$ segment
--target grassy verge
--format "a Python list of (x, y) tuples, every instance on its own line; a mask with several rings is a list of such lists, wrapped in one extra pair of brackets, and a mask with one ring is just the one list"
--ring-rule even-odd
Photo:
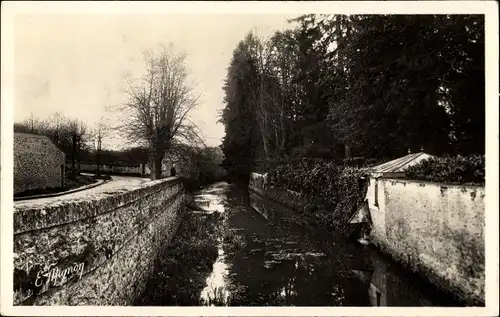
[(218, 255), (217, 245), (218, 227), (220, 214), (207, 214), (197, 213), (188, 208), (186, 215), (170, 245), (163, 250), (155, 261), (152, 275), (148, 279), (144, 293), (136, 300), (135, 305), (146, 306), (192, 306), (201, 305), (200, 298), (201, 292), (205, 286), (205, 280), (212, 270), (212, 266)]

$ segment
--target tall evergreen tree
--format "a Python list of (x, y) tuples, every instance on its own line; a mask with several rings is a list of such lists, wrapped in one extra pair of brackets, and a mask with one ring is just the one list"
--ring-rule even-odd
[(224, 166), (230, 175), (238, 177), (247, 177), (252, 170), (259, 141), (254, 107), (251, 101), (252, 91), (256, 89), (257, 81), (257, 70), (256, 61), (251, 57), (248, 41), (241, 41), (233, 53), (224, 87), (225, 96), (224, 99), (225, 107), (222, 112), (221, 121), (224, 124), (226, 133), (222, 143), (222, 148), (225, 157), (223, 163)]

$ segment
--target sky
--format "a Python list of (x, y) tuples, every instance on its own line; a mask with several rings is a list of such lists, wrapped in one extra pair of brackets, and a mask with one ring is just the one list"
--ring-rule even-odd
[[(126, 73), (138, 78), (144, 71), (143, 51), (173, 42), (175, 48), (187, 52), (187, 65), (191, 72), (192, 80), (198, 84), (198, 90), (203, 94), (198, 108), (192, 113), (191, 118), (199, 127), (207, 144), (212, 146), (219, 145), (224, 134), (224, 126), (218, 122), (220, 110), (224, 107), (222, 87), (233, 50), (249, 31), (256, 30), (260, 36), (269, 36), (277, 30), (294, 27), (287, 20), (298, 15), (258, 14), (217, 14), (195, 13), (159, 14), (52, 14), (41, 13), (29, 15), (17, 15), (14, 22), (14, 58), (15, 94), (14, 121), (18, 122), (33, 116), (43, 119), (56, 112), (72, 118), (78, 118), (91, 126), (104, 118), (108, 123), (115, 124), (117, 115), (106, 111), (106, 107), (119, 104), (126, 100), (125, 79)], [(111, 137), (103, 141), (107, 148), (121, 148), (127, 145), (127, 141), (116, 137)]]

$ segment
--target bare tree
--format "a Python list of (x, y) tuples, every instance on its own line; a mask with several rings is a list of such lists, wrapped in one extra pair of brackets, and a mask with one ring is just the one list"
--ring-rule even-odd
[(76, 175), (76, 163), (78, 160), (79, 153), (87, 149), (86, 147), (86, 143), (89, 139), (90, 135), (88, 127), (83, 121), (66, 117), (57, 112), (45, 119), (39, 119), (31, 115), (30, 118), (14, 125), (14, 130), (17, 132), (33, 133), (48, 136), (54, 144), (66, 154), (66, 157), (71, 157), (72, 167), (72, 172), (70, 176), (74, 178)]
[(273, 38), (266, 38), (262, 36), (258, 36), (254, 33), (250, 33), (247, 38), (253, 56), (256, 62), (258, 71), (257, 86), (251, 98), (259, 124), (263, 145), (264, 155), (267, 162), (272, 160), (282, 153), (286, 146), (288, 128), (286, 118), (288, 110), (285, 92), (288, 87), (290, 67), (291, 63), (283, 52), (283, 48), (277, 46), (286, 39), (281, 39), (277, 36), (286, 37), (282, 34), (278, 34)]
[(152, 179), (156, 179), (161, 177), (162, 160), (174, 141), (179, 142), (190, 142), (198, 137), (193, 123), (189, 120), (188, 115), (198, 104), (201, 95), (195, 95), (195, 86), (188, 83), (189, 72), (186, 65), (186, 53), (174, 51), (173, 43), (166, 47), (162, 47), (158, 54), (150, 52), (146, 57), (146, 73), (137, 83), (128, 82), (128, 102), (118, 108), (124, 117), (119, 130), (132, 142), (139, 143), (148, 147), (149, 151), (149, 163)]
[(24, 120), (21, 122), (15, 123), (14, 128), (15, 132), (31, 133), (36, 134), (40, 134), (45, 135), (49, 129), (49, 124), (44, 120), (39, 119), (39, 118), (34, 116), (32, 112), (29, 118)]
[(54, 113), (49, 117), (48, 121), (50, 125), (50, 130), (52, 135), (52, 139), (55, 144), (59, 145), (65, 142), (65, 138), (69, 134), (68, 131), (68, 127), (69, 121), (70, 119), (64, 117), (61, 113), (57, 112), (55, 113)]
[(267, 39), (261, 36), (257, 36), (255, 31), (248, 34), (246, 40), (249, 45), (250, 53), (255, 60), (258, 72), (258, 76), (257, 80), (258, 86), (252, 92), (251, 101), (254, 107), (262, 138), (264, 154), (266, 162), (270, 160), (269, 137), (270, 115), (266, 105), (265, 87), (266, 77), (266, 64), (269, 53), (267, 45)]
[(94, 125), (91, 132), (91, 136), (95, 145), (96, 155), (96, 176), (100, 176), (101, 155), (102, 151), (102, 142), (103, 138), (109, 135), (110, 130), (109, 126), (105, 121), (105, 120), (102, 116), (100, 120), (100, 121)]
[(76, 167), (76, 161), (79, 165), (79, 159), (78, 155), (84, 148), (85, 143), (88, 136), (89, 138), (89, 130), (87, 126), (83, 121), (77, 119), (73, 119), (68, 122), (67, 126), (68, 132), (71, 137), (72, 142), (71, 161), (72, 172), (71, 176), (74, 180), (77, 174)]

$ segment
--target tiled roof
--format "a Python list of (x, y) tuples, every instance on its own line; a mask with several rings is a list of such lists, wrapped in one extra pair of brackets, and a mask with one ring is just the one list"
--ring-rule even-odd
[(412, 153), (402, 157), (370, 168), (370, 171), (376, 173), (387, 173), (402, 172), (408, 167), (419, 163), (421, 161), (433, 157), (433, 156), (423, 152), (416, 153)]

